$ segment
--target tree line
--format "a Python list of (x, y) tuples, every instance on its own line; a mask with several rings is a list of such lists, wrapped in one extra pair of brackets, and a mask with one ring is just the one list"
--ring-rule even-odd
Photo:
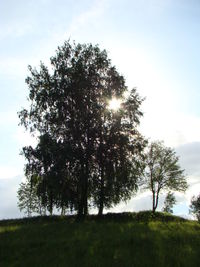
[[(177, 157), (173, 149), (165, 147), (162, 142), (154, 142), (148, 145), (146, 138), (139, 132), (138, 127), (143, 114), (140, 108), (143, 101), (135, 88), (128, 90), (124, 78), (111, 63), (105, 50), (100, 50), (99, 46), (90, 44), (78, 44), (68, 41), (58, 48), (55, 56), (51, 58), (49, 68), (42, 63), (38, 70), (29, 66), (29, 75), (26, 80), (29, 91), (29, 109), (23, 109), (19, 112), (20, 124), (37, 139), (37, 145), (23, 147), (22, 153), (26, 160), (25, 170), (26, 182), (21, 184), (18, 191), (18, 207), (23, 210), (30, 216), (33, 211), (40, 214), (52, 213), (55, 207), (63, 213), (68, 212), (74, 212), (81, 217), (87, 215), (90, 207), (97, 208), (100, 216), (105, 208), (109, 208), (123, 201), (130, 199), (140, 186), (151, 190), (153, 202), (152, 209), (154, 213), (158, 205), (159, 195), (163, 189), (185, 191), (187, 187), (184, 171), (180, 167)], [(108, 107), (113, 98), (120, 100), (121, 104), (117, 111)]]

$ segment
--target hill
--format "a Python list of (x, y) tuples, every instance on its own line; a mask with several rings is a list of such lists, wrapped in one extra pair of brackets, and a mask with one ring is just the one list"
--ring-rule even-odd
[(19, 266), (21, 267), (26, 266), (49, 267), (53, 266), (78, 267), (110, 267), (114, 266), (123, 267), (138, 267), (142, 266), (163, 267), (171, 266), (176, 267), (195, 267), (200, 266), (200, 224), (194, 221), (189, 221), (182, 218), (161, 213), (156, 213), (154, 217), (151, 212), (141, 212), (137, 213), (106, 214), (101, 219), (93, 215), (89, 216), (83, 221), (77, 221), (75, 216), (34, 217), (29, 219), (7, 220), (0, 221), (0, 266)]

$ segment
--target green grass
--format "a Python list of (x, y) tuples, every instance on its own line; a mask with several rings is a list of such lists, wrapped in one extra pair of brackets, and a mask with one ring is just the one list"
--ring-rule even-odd
[(142, 266), (147, 267), (168, 267), (196, 267), (200, 266), (200, 224), (193, 221), (189, 221), (173, 216), (158, 213), (154, 216), (149, 212), (141, 212), (139, 213), (109, 214), (100, 219), (94, 216), (90, 216), (85, 220), (81, 222), (76, 221), (74, 217), (39, 217), (28, 219), (0, 221), (0, 266), (4, 267), (9, 266), (24, 266), (49, 267), (53, 266), (88, 267), (110, 267), (114, 266), (125, 267), (138, 267)]

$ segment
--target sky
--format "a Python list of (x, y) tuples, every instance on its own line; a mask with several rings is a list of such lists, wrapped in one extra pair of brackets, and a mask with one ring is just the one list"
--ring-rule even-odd
[[(84, 0), (31, 0), (27, 1), (23, 0), (1, 0), (0, 6), (0, 130), (0, 219), (23, 217), (17, 207), (17, 192), (20, 182), (24, 180), (24, 158), (19, 155), (22, 147), (34, 143), (31, 138), (19, 124), (17, 113), (24, 107), (28, 107), (28, 89), (25, 83), (25, 79), (28, 74), (28, 64), (36, 68), (42, 60), (48, 66), (50, 57), (54, 55), (57, 47), (62, 45), (68, 39), (81, 43), (99, 44), (101, 49), (106, 49), (110, 58), (117, 69), (125, 78), (129, 89), (136, 87), (141, 97), (146, 97), (141, 108), (144, 114), (139, 128), (143, 135), (151, 141), (158, 140), (163, 140), (166, 146), (170, 146), (175, 149), (180, 159), (180, 163), (186, 174), (189, 188), (185, 194), (177, 193), (175, 195), (178, 202), (174, 209), (174, 213), (178, 215), (187, 216), (191, 197), (200, 193), (200, 86), (200, 55), (199, 51), (200, 43), (200, 2), (196, 0)], [(121, 203), (110, 211), (137, 211), (151, 208), (151, 192), (140, 192), (127, 203)], [(158, 209), (162, 209), (165, 193), (161, 197)]]

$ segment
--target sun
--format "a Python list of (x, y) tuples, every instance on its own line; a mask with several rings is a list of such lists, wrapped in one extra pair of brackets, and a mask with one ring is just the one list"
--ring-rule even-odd
[(122, 100), (121, 99), (113, 98), (109, 101), (108, 105), (108, 109), (115, 111), (119, 110), (121, 106)]

